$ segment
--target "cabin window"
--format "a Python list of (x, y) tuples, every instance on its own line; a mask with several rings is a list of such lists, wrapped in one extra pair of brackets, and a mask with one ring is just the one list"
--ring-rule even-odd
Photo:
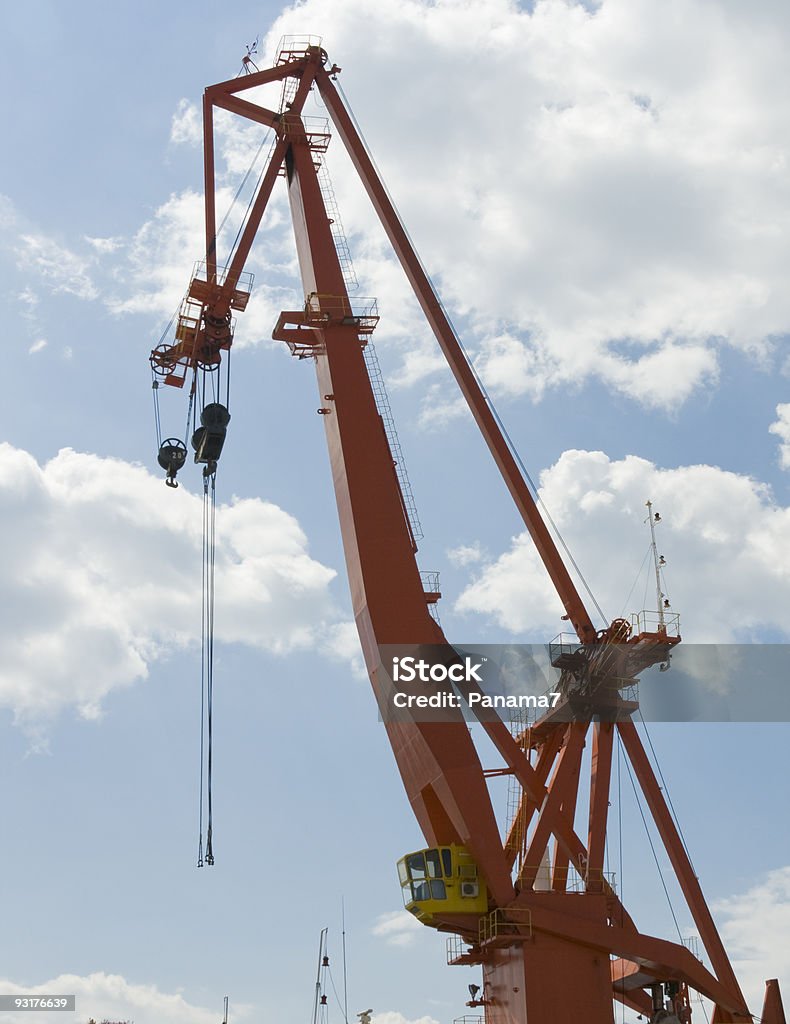
[(427, 876), (433, 879), (442, 878), (442, 871), (439, 851), (435, 849), (425, 851), (425, 856), (427, 868)]
[(442, 848), (441, 853), (445, 877), (449, 878), (453, 878), (452, 854), (451, 850), (447, 848)]
[(423, 902), (431, 899), (431, 883), (427, 881), (421, 881), (419, 882), (413, 882), (411, 887), (413, 900), (417, 902)]
[(410, 877), (414, 880), (424, 879), (426, 875), (425, 857), (423, 853), (416, 853), (411, 855), (407, 859), (407, 866)]

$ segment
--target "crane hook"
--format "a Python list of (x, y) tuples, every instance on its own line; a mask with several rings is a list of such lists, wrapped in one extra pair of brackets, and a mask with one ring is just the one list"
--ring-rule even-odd
[(167, 473), (165, 484), (173, 489), (178, 487), (175, 477), (180, 469), (184, 466), (187, 456), (187, 449), (185, 443), (177, 438), (167, 438), (160, 446), (157, 458), (158, 463)]

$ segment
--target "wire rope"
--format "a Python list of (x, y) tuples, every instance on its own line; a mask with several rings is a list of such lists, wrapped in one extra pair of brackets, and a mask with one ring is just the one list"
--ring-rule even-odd
[(214, 589), (215, 567), (216, 505), (215, 472), (205, 479), (204, 487), (207, 493), (210, 489), (209, 506), (209, 529), (207, 545), (207, 576), (206, 609), (207, 632), (206, 645), (206, 690), (207, 746), (206, 783), (207, 795), (206, 864), (214, 865), (213, 841), (213, 800), (212, 785), (213, 763), (213, 666), (214, 644)]
[(629, 606), (629, 602), (636, 586), (641, 576), (651, 551), (651, 546), (648, 546), (638, 571), (637, 572), (630, 590), (623, 604), (621, 611), (621, 618), (625, 613)]
[(634, 794), (637, 805), (661, 882), (678, 936), (681, 945), (684, 945), (682, 935), (672, 902), (649, 829), (642, 805), (633, 776), (630, 765), (626, 759), (626, 767)]
[(203, 847), (204, 776), (205, 752), (205, 702), (206, 668), (205, 656), (206, 644), (206, 562), (205, 551), (207, 519), (207, 491), (204, 480), (203, 515), (203, 534), (201, 580), (201, 697), (200, 720), (200, 763), (199, 814), (199, 845), (197, 866), (201, 868), (204, 864)]
[[(620, 891), (619, 895), (620, 905), (622, 909), (621, 916), (621, 927), (623, 926), (624, 902), (624, 883), (623, 850), (622, 811), (621, 766), (621, 741), (618, 733), (617, 760), (617, 781), (618, 803), (618, 865), (620, 880)], [(625, 1024), (625, 1003), (621, 1003), (621, 1018), (622, 1024)]]
[(432, 290), (433, 294), (449, 325), (473, 376), (506, 442), (512, 456), (519, 467), (532, 492), (535, 501), (542, 508), (547, 520), (605, 626), (609, 622), (578, 565), (529, 473), (504, 424), (476, 368), (460, 338), (445, 306), (434, 284), (419, 255), (397, 207), (376, 164), (360, 126), (352, 110), (341, 84), (337, 82), (337, 89), (349, 117), (353, 123), (360, 140), (398, 219), (399, 223)]
[(152, 386), (155, 426), (156, 428), (157, 448), (161, 448), (162, 440), (159, 395), (159, 383), (152, 367)]
[[(204, 474), (203, 511), (201, 634), (201, 705), (200, 728), (200, 786), (198, 867), (214, 864), (213, 839), (213, 675), (214, 649), (214, 612), (216, 528), (216, 473)], [(206, 826), (205, 837), (205, 856), (203, 847), (204, 833), (204, 809)]]
[(347, 1014), (344, 1010), (343, 1004), (336, 987), (332, 974), (331, 967), (327, 967), (327, 971), (329, 976), (333, 992), (339, 1008), (344, 1018), (345, 1024), (348, 1024)]
[(639, 708), (639, 715), (658, 774), (661, 781), (662, 790), (666, 798), (674, 822), (693, 872), (696, 878), (697, 875), (687, 843), (677, 814), (672, 801), (670, 791), (663, 774), (658, 756), (653, 745), (646, 722), (642, 714), (641, 708)]

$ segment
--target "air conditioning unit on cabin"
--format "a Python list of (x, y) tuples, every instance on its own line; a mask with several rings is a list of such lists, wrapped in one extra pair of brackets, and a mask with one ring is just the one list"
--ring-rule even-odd
[(477, 881), (461, 881), (461, 896), (464, 898), (477, 898), (479, 895), (479, 885)]

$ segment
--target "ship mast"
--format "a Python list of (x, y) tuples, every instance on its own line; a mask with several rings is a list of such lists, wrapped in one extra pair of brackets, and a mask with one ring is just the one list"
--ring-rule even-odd
[(666, 632), (665, 611), (665, 596), (661, 588), (661, 579), (660, 570), (663, 563), (663, 556), (658, 555), (655, 532), (655, 525), (662, 521), (659, 512), (653, 513), (653, 503), (649, 498), (646, 504), (648, 511), (647, 520), (650, 526), (651, 540), (651, 547), (653, 558), (656, 582), (657, 607), (660, 632)]

